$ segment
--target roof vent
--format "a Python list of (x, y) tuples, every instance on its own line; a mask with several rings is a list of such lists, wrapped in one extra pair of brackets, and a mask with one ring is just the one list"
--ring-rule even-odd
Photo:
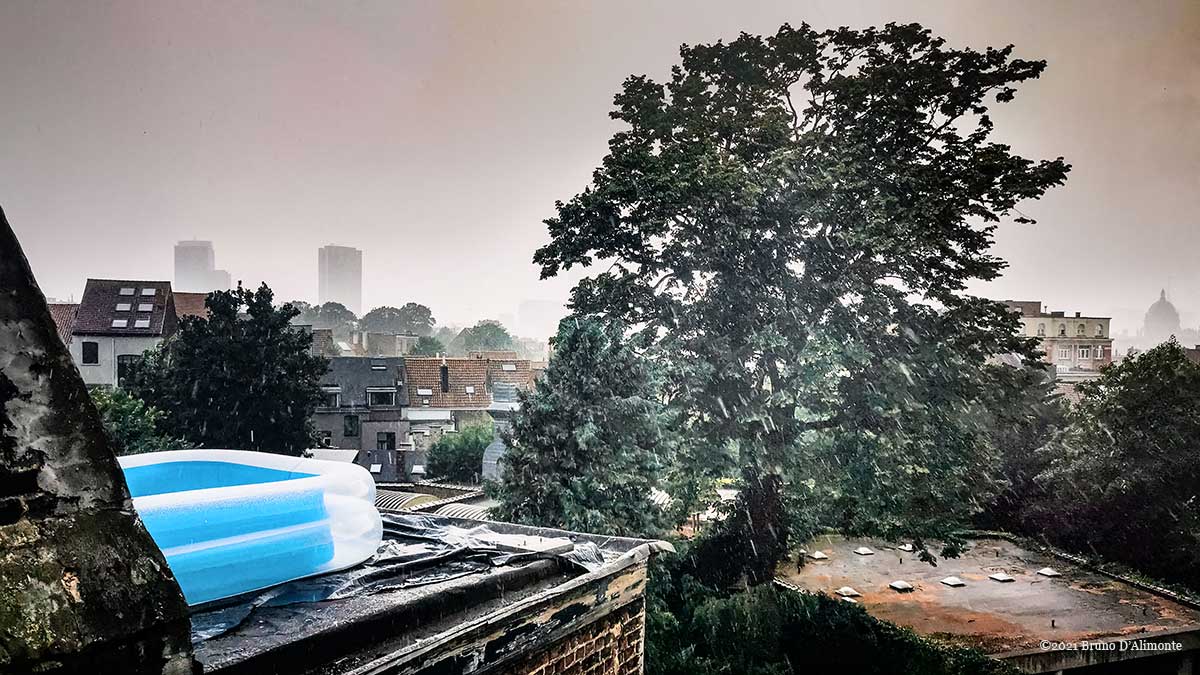
[(999, 572), (988, 576), (990, 577), (988, 578), (998, 582), (1007, 583), (1015, 581), (1015, 578), (1008, 574), (1004, 572)]
[(854, 550), (854, 553), (858, 555), (865, 556), (873, 555), (874, 551), (868, 547), (862, 546)]
[(961, 587), (966, 585), (964, 581), (958, 577), (954, 576), (950, 576), (941, 580), (942, 584), (952, 587)]
[(835, 591), (836, 594), (843, 597), (859, 597), (861, 594), (856, 590), (851, 587), (847, 586), (843, 586)]
[(911, 584), (903, 580), (897, 580), (889, 583), (889, 588), (900, 593), (906, 593), (911, 592), (915, 589)]

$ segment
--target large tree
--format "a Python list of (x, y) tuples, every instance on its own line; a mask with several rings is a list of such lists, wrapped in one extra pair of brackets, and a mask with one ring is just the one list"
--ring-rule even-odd
[(971, 514), (987, 473), (975, 420), (989, 356), (1010, 352), (1034, 358), (1028, 341), (1016, 337), (1014, 318), (1003, 306), (964, 293), (968, 282), (996, 278), (1005, 264), (989, 253), (994, 227), (1006, 220), (1029, 222), (1015, 207), (1064, 181), (1068, 167), (1061, 159), (1031, 162), (993, 140), (989, 106), (1013, 100), (1016, 84), (1039, 76), (1046, 64), (1013, 58), (1011, 49), (953, 49), (918, 25), (820, 31), (784, 25), (773, 37), (742, 35), (730, 43), (684, 46), (666, 84), (639, 75), (627, 79), (610, 116), (623, 124), (589, 187), (558, 207), (547, 223), (551, 241), (534, 254), (544, 279), (577, 266), (605, 265), (574, 288), (570, 305), (576, 313), (612, 316), (636, 328), (665, 366), (670, 404), (683, 414), (695, 446), (712, 452), (695, 460), (695, 470), (739, 474), (744, 482), (744, 529), (766, 540), (744, 543), (747, 571), (753, 580), (768, 580), (772, 563), (787, 547), (781, 500), (800, 506), (787, 512), (800, 533), (811, 531), (836, 497), (836, 519), (893, 536), (948, 536)]
[(1050, 467), (1037, 478), (1044, 492), (1028, 510), (1027, 523), (1032, 530), (1063, 546), (1134, 566), (1143, 572), (1200, 587), (1200, 391), (1200, 366), (1190, 361), (1182, 347), (1173, 339), (1103, 370), (1098, 379), (1077, 386), (1082, 398), (1069, 412), (1070, 425), (1060, 441), (1044, 451), (1052, 456)]
[(413, 334), (421, 336), (429, 336), (436, 322), (429, 308), (420, 304), (410, 302), (399, 308), (387, 306), (375, 308), (363, 316), (360, 322), (362, 330), (377, 332), (386, 332), (400, 334)]
[(422, 336), (417, 341), (408, 355), (417, 356), (437, 356), (446, 353), (446, 347), (437, 338), (426, 336)]
[(514, 342), (513, 337), (509, 332), (500, 322), (493, 320), (482, 320), (471, 327), (464, 329), (451, 343), (450, 348), (457, 352), (464, 352), (480, 350), (513, 350)]
[(297, 313), (293, 306), (274, 307), (272, 292), (264, 283), (256, 292), (241, 288), (210, 293), (206, 300), (209, 318), (183, 317), (177, 333), (147, 355), (126, 380), (128, 391), (166, 414), (162, 422), (167, 433), (181, 437), (201, 447), (259, 450), (297, 456), (312, 444), (311, 416), (321, 397), (319, 382), (328, 367), (326, 359), (310, 354), (311, 336), (288, 325)]
[(653, 536), (661, 532), (665, 516), (651, 501), (651, 492), (668, 458), (663, 430), (665, 413), (649, 365), (625, 338), (620, 323), (568, 318), (562, 322), (555, 343), (557, 349), (531, 394), (521, 396), (521, 407), (505, 437), (509, 447), (501, 460), (501, 481), (490, 489), (500, 503), (492, 512), (502, 520), (621, 536)]

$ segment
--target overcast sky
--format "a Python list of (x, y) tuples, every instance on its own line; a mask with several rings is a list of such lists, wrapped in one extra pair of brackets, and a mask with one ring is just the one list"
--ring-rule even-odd
[(1136, 330), (1141, 314), (1165, 285), (1191, 328), (1200, 318), (1200, 2), (845, 2), (512, 2), (41, 2), (10, 0), (0, 4), (0, 200), (47, 295), (79, 298), (86, 276), (172, 279), (174, 242), (191, 238), (213, 240), (218, 264), (249, 284), (266, 280), (282, 299), (316, 300), (316, 248), (330, 242), (364, 249), (364, 306), (423, 301), (443, 323), (514, 315), (522, 299), (564, 300), (573, 279), (540, 282), (529, 258), (546, 236), (541, 220), (586, 185), (616, 126), (606, 115), (623, 78), (637, 72), (664, 79), (681, 43), (709, 42), (745, 31), (770, 34), (783, 22), (827, 27), (917, 20), (961, 47), (1016, 45), (1018, 57), (1049, 61), (1046, 74), (995, 115), (999, 134), (1028, 157), (1065, 157), (1074, 167), (1067, 185), (1022, 209), (1040, 224), (1003, 228), (996, 250), (1012, 264), (1004, 280), (976, 290), (998, 298), (1045, 299), (1054, 309), (1115, 316), (1114, 331)]

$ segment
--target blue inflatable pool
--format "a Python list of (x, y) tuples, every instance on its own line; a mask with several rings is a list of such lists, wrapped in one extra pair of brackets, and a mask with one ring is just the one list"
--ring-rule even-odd
[(235, 450), (190, 450), (142, 454), (120, 458), (136, 511), (166, 558), (189, 604), (200, 604), (300, 578), (354, 566), (374, 554), (382, 539), (382, 522), (374, 503), (374, 481), (370, 474), (358, 465)]

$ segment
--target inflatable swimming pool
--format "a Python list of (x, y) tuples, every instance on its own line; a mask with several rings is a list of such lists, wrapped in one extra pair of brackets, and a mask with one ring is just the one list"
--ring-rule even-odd
[(136, 511), (167, 560), (190, 606), (358, 564), (375, 553), (382, 539), (382, 521), (374, 504), (375, 488), (371, 474), (355, 464), (235, 450), (183, 450), (119, 457)]

